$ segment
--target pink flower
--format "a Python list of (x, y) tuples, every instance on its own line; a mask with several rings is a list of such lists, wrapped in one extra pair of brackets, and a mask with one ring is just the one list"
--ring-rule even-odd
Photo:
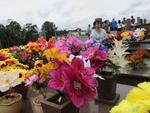
[(67, 39), (67, 43), (75, 46), (76, 47), (80, 47), (84, 45), (84, 42), (83, 42), (77, 38), (75, 37), (70, 37)]
[(76, 107), (82, 107), (89, 101), (94, 100), (96, 96), (96, 92), (97, 82), (95, 78), (92, 76), (95, 74), (95, 70), (91, 68), (86, 68), (85, 69), (84, 64), (82, 60), (77, 58), (78, 59), (74, 59), (71, 65), (70, 69), (65, 70), (65, 74), (66, 74), (68, 78), (66, 80), (66, 84), (65, 89), (71, 100)]
[(96, 96), (96, 92), (97, 82), (93, 75), (95, 74), (95, 70), (92, 68), (86, 67), (85, 69), (83, 60), (77, 58), (73, 60), (70, 66), (64, 66), (64, 65), (56, 71), (51, 72), (49, 73), (52, 77), (52, 78), (49, 82), (49, 87), (54, 89), (63, 91), (64, 92), (69, 96), (69, 98), (73, 103), (76, 107), (82, 107), (89, 101), (94, 100)]
[(38, 81), (40, 79), (38, 75), (34, 74), (32, 75), (27, 79), (25, 81), (26, 86), (32, 86), (33, 83)]
[(68, 47), (66, 43), (66, 41), (62, 40), (60, 40), (56, 42), (54, 46), (55, 47), (60, 49), (62, 51), (60, 52), (65, 52), (69, 54), (71, 53), (71, 52)]
[(99, 48), (99, 46), (93, 46), (95, 47), (90, 47), (86, 49), (88, 50), (81, 52), (83, 53), (81, 53), (84, 58), (89, 59), (93, 57), (96, 52)]
[(65, 79), (63, 73), (63, 72), (66, 67), (65, 66), (61, 66), (58, 70), (50, 71), (49, 74), (51, 77), (51, 79), (48, 84), (48, 87), (56, 90), (62, 90), (60, 91), (64, 90), (65, 84)]
[(109, 55), (107, 52), (100, 50), (96, 52), (95, 55), (96, 58), (102, 61), (106, 61), (108, 59), (108, 55)]
[(68, 45), (69, 49), (73, 54), (81, 52), (79, 51), (82, 50), (82, 49), (86, 44), (82, 41), (75, 37), (69, 37), (66, 42), (67, 42), (67, 47)]
[(92, 58), (90, 59), (91, 65), (97, 72), (98, 70), (106, 67), (106, 63), (108, 59), (108, 53), (104, 51), (100, 50), (96, 51), (96, 52)]
[(20, 50), (18, 46), (14, 46), (9, 48), (11, 49), (9, 50), (14, 51), (19, 51)]
[(90, 47), (85, 51), (82, 52), (82, 56), (85, 58), (90, 60), (91, 65), (96, 71), (100, 69), (105, 67), (106, 66), (106, 62), (108, 59), (108, 53), (102, 50), (99, 50), (99, 46), (94, 46), (96, 47)]

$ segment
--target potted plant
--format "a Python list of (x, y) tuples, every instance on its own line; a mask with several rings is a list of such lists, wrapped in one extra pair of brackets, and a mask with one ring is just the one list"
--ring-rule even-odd
[(48, 80), (52, 79), (51, 78), (48, 74), (48, 71), (54, 70), (58, 68), (59, 66), (55, 63), (55, 59), (59, 59), (60, 61), (64, 61), (68, 62), (67, 54), (63, 53), (57, 48), (53, 48), (45, 50), (42, 57), (43, 57), (42, 60), (36, 60), (34, 64), (34, 69), (33, 69), (29, 71), (28, 72), (25, 79), (25, 84), (28, 86), (34, 88), (37, 92), (38, 90), (39, 95), (38, 95), (33, 99), (33, 103), (35, 111), (38, 112), (43, 113), (43, 111), (41, 105), (41, 101), (47, 97), (47, 96), (52, 94), (56, 92), (52, 91), (49, 93), (48, 94), (46, 90), (44, 89), (46, 89)]
[(103, 102), (108, 104), (112, 104), (116, 103), (119, 98), (119, 96), (120, 95), (116, 94), (116, 86), (117, 82), (116, 75), (121, 69), (122, 68), (124, 68), (128, 62), (126, 61), (125, 56), (128, 53), (124, 52), (128, 49), (125, 47), (123, 47), (122, 42), (122, 40), (119, 41), (115, 39), (113, 42), (115, 44), (112, 46), (112, 50), (109, 50), (109, 51), (104, 48), (99, 47), (97, 46), (93, 47), (89, 47), (86, 51), (82, 52), (82, 56), (87, 59), (90, 60), (91, 66), (92, 67), (94, 67), (97, 73), (96, 78), (97, 76), (98, 80), (97, 78), (99, 85), (97, 89), (98, 93), (98, 95), (97, 99), (99, 102)]
[[(28, 87), (25, 87), (23, 83), (22, 85), (22, 82), (25, 80), (23, 79), (27, 71), (28, 70), (26, 70), (28, 66), (23, 64), (19, 63), (19, 61), (15, 58), (14, 57), (9, 51), (9, 49), (3, 49), (1, 50), (0, 51), (0, 71), (6, 72), (6, 71), (10, 72), (8, 71), (14, 72), (18, 72), (19, 74), (19, 79), (21, 83), (21, 84), (17, 85), (17, 86), (10, 89), (9, 92), (11, 91), (12, 92), (17, 92), (21, 94), (22, 94), (23, 98), (25, 99), (27, 95), (28, 89)], [(0, 93), (0, 95), (4, 95), (4, 93)], [(16, 48), (15, 46), (14, 48)]]
[(20, 113), (22, 109), (22, 95), (17, 93), (11, 93), (11, 89), (10, 91), (11, 88), (16, 86), (22, 83), (19, 80), (19, 73), (17, 72), (5, 71), (7, 72), (0, 71), (0, 91), (3, 92), (8, 92), (3, 95), (5, 96), (1, 96), (0, 99), (0, 113)]
[(43, 111), (41, 105), (41, 101), (45, 98), (47, 97), (47, 92), (45, 92), (46, 84), (46, 79), (39, 75), (39, 74), (36, 69), (33, 69), (29, 71), (28, 72), (26, 76), (25, 81), (24, 81), (26, 86), (32, 87), (32, 89), (38, 93), (33, 99), (32, 103), (34, 108), (33, 108), (36, 113), (43, 113)]
[(65, 63), (61, 63), (61, 64), (58, 69), (51, 71), (49, 71), (51, 78), (47, 86), (59, 92), (55, 95), (46, 99), (45, 101), (42, 101), (42, 106), (44, 113), (52, 113), (50, 112), (57, 113), (79, 113), (79, 108), (84, 106), (87, 102), (95, 99), (96, 97), (96, 92), (97, 82), (94, 76), (95, 72), (95, 70), (94, 69), (89, 67), (85, 67), (84, 62), (82, 59), (75, 57), (71, 62), (70, 64)]

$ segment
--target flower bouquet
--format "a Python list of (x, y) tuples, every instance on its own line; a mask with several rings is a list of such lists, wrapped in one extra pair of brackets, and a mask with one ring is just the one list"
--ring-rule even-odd
[(127, 46), (126, 48), (124, 44), (123, 46), (122, 40), (118, 41), (119, 40), (114, 39), (112, 47), (113, 48), (108, 51), (105, 50), (107, 49), (102, 49), (101, 47), (97, 46), (87, 48), (87, 50), (82, 52), (82, 56), (88, 60), (90, 61), (90, 65), (96, 70), (96, 73), (99, 74), (94, 76), (98, 78), (99, 85), (98, 90), (98, 98), (97, 100), (104, 103), (111, 104), (115, 104), (119, 98), (119, 96), (120, 95), (116, 94), (116, 77), (115, 75), (119, 72), (124, 68), (125, 68), (128, 62), (125, 57), (127, 53), (126, 54)]
[(148, 52), (147, 51), (141, 48), (142, 49), (139, 49), (129, 56), (126, 58), (128, 59), (130, 68), (134, 70), (139, 69), (141, 69), (147, 66), (146, 65), (144, 58), (145, 59), (146, 56), (147, 58)]
[[(49, 76), (50, 74), (51, 78), (48, 84), (48, 87), (58, 91), (57, 95), (50, 99), (48, 99), (49, 103), (49, 105), (51, 105), (50, 103), (53, 103), (53, 108), (50, 109), (53, 109), (57, 110), (60, 112), (61, 110), (61, 113), (69, 112), (78, 113), (79, 111), (75, 107), (79, 108), (83, 107), (86, 103), (95, 99), (96, 97), (96, 92), (97, 82), (94, 76), (95, 72), (95, 70), (94, 69), (89, 67), (85, 67), (83, 59), (82, 59), (75, 57), (71, 62), (70, 64), (64, 63), (66, 62), (61, 63), (61, 64), (57, 70), (49, 71)], [(42, 102), (43, 109), (45, 113), (49, 110), (45, 109), (48, 108), (47, 102)], [(65, 106), (69, 106), (71, 107), (65, 108), (61, 108), (62, 106), (67, 107)], [(57, 108), (57, 106), (60, 106), (60, 111)], [(64, 110), (66, 109), (67, 111)], [(72, 111), (69, 111), (70, 110)]]
[(147, 31), (143, 28), (139, 29), (138, 27), (133, 33), (133, 38), (138, 41), (140, 40), (144, 40), (145, 36), (145, 31)]

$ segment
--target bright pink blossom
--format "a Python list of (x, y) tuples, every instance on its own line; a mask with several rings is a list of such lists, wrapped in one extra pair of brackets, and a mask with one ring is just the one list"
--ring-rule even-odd
[(64, 72), (62, 71), (64, 71), (66, 67), (65, 66), (61, 66), (58, 70), (50, 71), (49, 74), (51, 76), (51, 80), (49, 81), (48, 86), (49, 87), (56, 90), (62, 90), (60, 91), (64, 90), (65, 84), (65, 79)]
[(70, 99), (76, 107), (82, 107), (89, 101), (94, 100), (96, 96), (96, 92), (97, 82), (93, 75), (95, 74), (95, 70), (92, 68), (87, 67), (87, 68), (84, 67), (84, 63), (82, 59), (77, 58), (73, 60), (70, 66), (63, 66), (59, 69), (56, 71), (51, 72), (53, 73), (49, 73), (52, 77), (52, 78), (49, 82), (49, 87), (54, 89), (63, 91), (64, 92), (68, 95)]
[(100, 69), (105, 67), (106, 65), (106, 63), (108, 59), (108, 54), (109, 56), (108, 52), (102, 51), (104, 50), (99, 50), (99, 46), (94, 46), (96, 47), (91, 47), (87, 48), (87, 50), (82, 52), (82, 56), (87, 59), (89, 59), (92, 67), (97, 71)]
[(26, 86), (32, 86), (32, 85), (34, 82), (38, 82), (39, 80), (40, 79), (38, 75), (34, 74), (32, 75), (27, 79), (25, 81)]
[(89, 59), (93, 57), (96, 52), (97, 50), (98, 52), (99, 46), (95, 46), (87, 48), (87, 50), (82, 52), (82, 56), (87, 59)]
[(69, 50), (69, 48), (67, 44), (66, 41), (62, 40), (60, 40), (56, 42), (54, 46), (57, 48), (58, 48), (63, 52), (65, 52), (69, 54), (72, 52)]
[(9, 48), (11, 49), (9, 50), (14, 51), (19, 51), (20, 50), (18, 46), (14, 46)]

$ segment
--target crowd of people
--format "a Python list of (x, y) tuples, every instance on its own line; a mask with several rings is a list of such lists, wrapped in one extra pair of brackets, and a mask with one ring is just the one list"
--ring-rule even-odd
[(132, 15), (131, 18), (132, 19), (129, 19), (123, 18), (123, 20), (119, 20), (117, 21), (113, 18), (111, 22), (107, 21), (102, 22), (102, 19), (100, 18), (96, 18), (93, 23), (93, 24), (92, 28), (90, 24), (89, 23), (87, 30), (88, 41), (89, 40), (93, 40), (100, 44), (106, 39), (108, 35), (106, 34), (112, 33), (116, 33), (114, 34), (118, 36), (122, 32), (125, 30), (133, 30), (134, 32), (135, 28), (135, 19)]
[[(102, 21), (102, 19), (100, 18), (96, 18), (99, 20), (101, 27), (102, 28), (108, 33), (110, 33), (112, 31), (118, 31), (118, 32), (126, 29), (131, 30), (135, 30), (134, 26), (137, 25), (135, 23), (135, 19), (132, 15), (130, 19), (126, 19), (124, 16), (123, 20), (118, 20), (118, 21), (113, 18), (111, 22), (108, 20)], [(88, 24), (87, 35), (91, 34), (92, 30), (94, 28), (94, 24), (93, 22), (93, 28), (91, 27), (90, 23), (89, 26)]]

